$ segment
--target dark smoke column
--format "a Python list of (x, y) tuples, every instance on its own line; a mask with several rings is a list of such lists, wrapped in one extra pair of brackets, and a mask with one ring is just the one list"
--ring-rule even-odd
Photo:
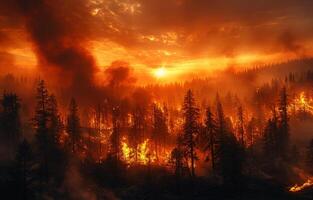
[(90, 90), (94, 88), (93, 80), (93, 76), (96, 70), (94, 59), (86, 47), (88, 40), (91, 18), (92, 17), (86, 4), (89, 1), (79, 0), (16, 0), (18, 10), (25, 21), (26, 28), (33, 42), (39, 63), (40, 69), (50, 77), (53, 76), (55, 80), (71, 91), (73, 96), (77, 96), (82, 97), (86, 94), (90, 94)]

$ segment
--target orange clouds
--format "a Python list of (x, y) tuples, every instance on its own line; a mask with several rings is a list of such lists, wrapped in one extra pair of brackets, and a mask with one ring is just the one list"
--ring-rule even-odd
[[(11, 49), (26, 49), (33, 48), (38, 60), (44, 59), (55, 65), (66, 65), (70, 72), (74, 69), (67, 66), (74, 62), (60, 63), (53, 53), (47, 50), (62, 48), (68, 49), (72, 47), (80, 49), (75, 55), (87, 53), (86, 61), (90, 61), (90, 68), (85, 71), (83, 65), (78, 72), (82, 75), (87, 73), (89, 78), (97, 70), (109, 65), (116, 60), (123, 60), (130, 63), (134, 68), (134, 72), (141, 76), (151, 76), (151, 69), (166, 67), (175, 79), (181, 78), (182, 74), (203, 72), (235, 65), (261, 64), (268, 62), (273, 62), (300, 57), (313, 56), (313, 50), (311, 46), (313, 42), (313, 14), (311, 10), (313, 4), (312, 0), (278, 0), (274, 1), (228, 0), (102, 0), (73, 1), (75, 0), (54, 1), (40, 0), (36, 1), (14, 0), (0, 3), (0, 44), (5, 51), (17, 59), (20, 66), (33, 59), (31, 54), (27, 54)], [(33, 16), (33, 21), (25, 20), (25, 12)], [(154, 81), (153, 77), (143, 77), (144, 82)], [(25, 44), (26, 39), (29, 46), (21, 48), (20, 44)], [(49, 44), (44, 47), (39, 44)], [(41, 12), (42, 16), (38, 16)]]

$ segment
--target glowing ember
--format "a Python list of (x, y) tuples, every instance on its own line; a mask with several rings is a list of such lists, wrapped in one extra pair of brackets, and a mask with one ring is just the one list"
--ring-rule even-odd
[(296, 184), (289, 189), (290, 192), (298, 192), (313, 185), (313, 183), (312, 178), (309, 178), (306, 182), (301, 185)]

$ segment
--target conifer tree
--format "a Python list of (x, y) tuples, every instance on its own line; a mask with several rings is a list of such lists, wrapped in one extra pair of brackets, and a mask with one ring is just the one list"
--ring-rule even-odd
[(278, 124), (280, 132), (279, 133), (277, 142), (279, 153), (282, 157), (286, 158), (289, 150), (289, 126), (288, 107), (288, 97), (287, 92), (285, 87), (283, 87), (280, 93), (279, 108), (278, 106), (279, 114)]
[(205, 150), (210, 150), (211, 164), (213, 171), (215, 171), (215, 166), (216, 160), (215, 162), (216, 156), (216, 151), (215, 151), (217, 139), (216, 130), (217, 132), (216, 122), (211, 111), (210, 107), (209, 106), (206, 110), (206, 114), (205, 129), (205, 138), (206, 142), (205, 146)]
[(233, 184), (237, 182), (241, 176), (242, 164), (244, 159), (243, 146), (239, 145), (233, 133), (229, 129), (226, 124), (223, 108), (218, 95), (216, 97), (216, 113), (217, 134), (216, 157), (216, 170), (223, 178), (224, 184)]
[(34, 120), (34, 124), (36, 133), (37, 144), (39, 156), (39, 164), (40, 182), (43, 183), (43, 181), (47, 182), (49, 177), (49, 143), (51, 140), (49, 139), (48, 118), (49, 117), (48, 106), (49, 96), (47, 88), (46, 90), (45, 82), (42, 80), (40, 80), (37, 89), (37, 94), (36, 98), (37, 102)]
[(71, 149), (72, 147), (72, 152), (75, 153), (78, 151), (79, 144), (81, 136), (80, 123), (80, 119), (78, 115), (78, 107), (74, 98), (72, 98), (70, 102), (69, 111), (69, 113), (67, 117), (67, 124), (66, 128), (67, 132), (69, 134)]
[(12, 93), (4, 93), (0, 101), (1, 103), (1, 107), (2, 107), (0, 115), (0, 130), (6, 140), (7, 139), (8, 139), (12, 145), (13, 143), (11, 142), (17, 142), (20, 135), (21, 130), (20, 111), (20, 103), (19, 99), (16, 94)]
[(199, 126), (198, 122), (199, 118), (199, 110), (196, 106), (195, 101), (193, 94), (191, 90), (188, 90), (186, 95), (185, 95), (183, 108), (184, 120), (184, 127), (183, 144), (184, 148), (186, 151), (186, 157), (190, 160), (191, 174), (192, 177), (195, 177), (195, 162), (197, 158), (196, 151), (195, 153), (196, 148), (196, 144), (195, 139), (197, 136), (199, 132)]
[(120, 158), (120, 156), (121, 146), (120, 148), (121, 138), (120, 134), (121, 130), (121, 125), (120, 114), (121, 116), (120, 106), (117, 105), (112, 108), (112, 123), (113, 127), (111, 137), (111, 148), (110, 153), (111, 151), (111, 155), (117, 162)]
[(166, 117), (164, 112), (156, 105), (154, 105), (153, 108), (153, 115), (152, 138), (154, 142), (155, 146), (155, 151), (157, 159), (160, 151), (161, 144), (165, 145), (165, 139), (167, 135), (168, 131), (166, 121)]
[(243, 110), (242, 106), (240, 106), (238, 107), (237, 116), (238, 117), (237, 130), (238, 134), (240, 143), (242, 146), (243, 148), (245, 144), (244, 137), (244, 121)]
[(18, 199), (31, 199), (31, 188), (33, 184), (34, 176), (33, 170), (34, 168), (35, 163), (34, 162), (33, 153), (30, 145), (26, 139), (22, 139), (24, 140), (19, 144), (16, 156), (15, 162), (16, 166), (14, 176), (14, 178), (19, 188), (16, 188), (18, 193), (17, 195), (21, 198)]

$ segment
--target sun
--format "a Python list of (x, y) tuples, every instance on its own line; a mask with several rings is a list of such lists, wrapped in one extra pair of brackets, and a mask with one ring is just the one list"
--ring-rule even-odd
[(165, 68), (164, 67), (160, 67), (162, 68), (159, 68), (154, 71), (154, 75), (158, 78), (162, 78), (166, 76), (167, 74), (167, 72)]

